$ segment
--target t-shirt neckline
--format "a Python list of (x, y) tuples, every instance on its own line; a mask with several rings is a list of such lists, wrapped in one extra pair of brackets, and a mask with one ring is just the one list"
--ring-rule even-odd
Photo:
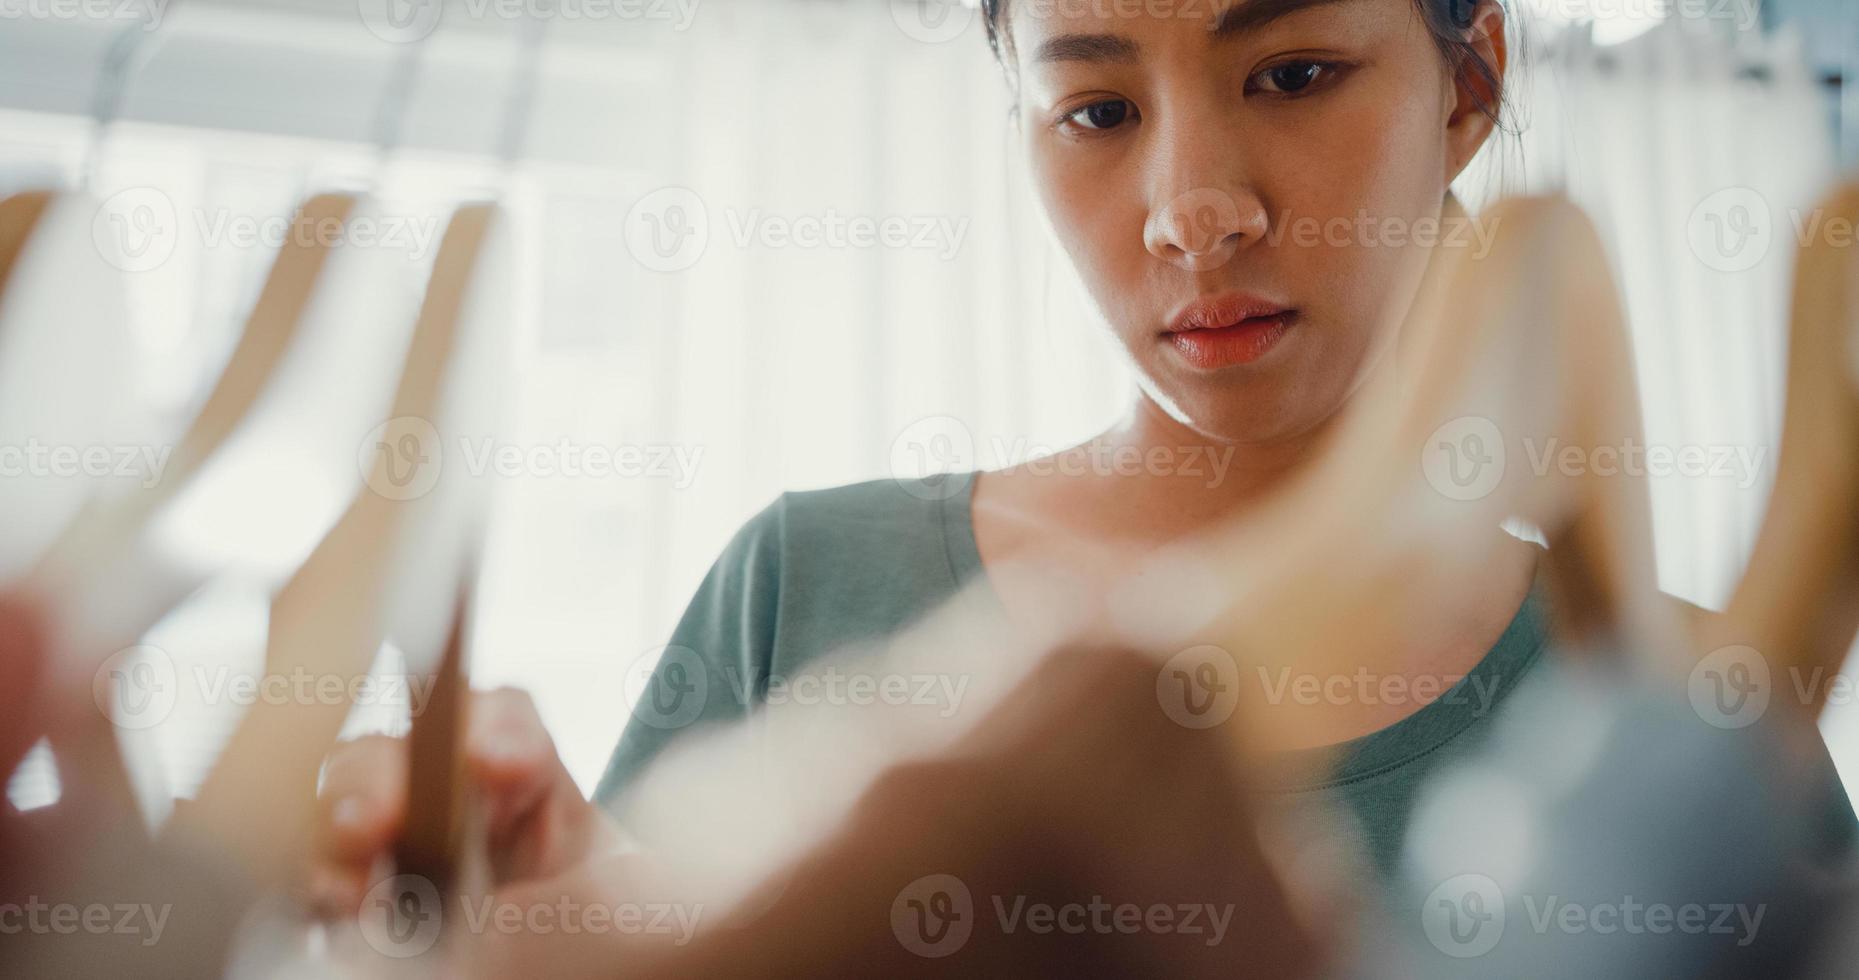
[[(1366, 779), (1400, 768), (1441, 748), (1483, 716), (1494, 711), (1536, 661), (1547, 643), (1546, 605), (1540, 573), (1495, 644), (1468, 673), (1434, 701), (1389, 726), (1338, 744), (1277, 753), (1269, 770), (1284, 775), (1269, 788), (1290, 792), (1318, 790)], [(978, 472), (974, 471), (949, 476), (956, 483), (941, 501), (940, 516), (946, 556), (954, 587), (960, 589), (979, 577), (985, 585), (988, 572), (981, 558), (973, 521), (973, 496)], [(993, 603), (1000, 605), (998, 593), (989, 585), (983, 588)]]

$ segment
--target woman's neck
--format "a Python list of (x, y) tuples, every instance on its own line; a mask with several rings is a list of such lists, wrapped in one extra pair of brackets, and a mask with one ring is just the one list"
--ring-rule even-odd
[(1146, 395), (1141, 395), (1115, 425), (1072, 452), (1091, 452), (1105, 458), (1141, 458), (1145, 464), (1131, 472), (1118, 472), (1115, 479), (1096, 481), (1106, 489), (1104, 500), (1115, 500), (1117, 511), (1154, 514), (1163, 524), (1153, 529), (1169, 538), (1237, 517), (1287, 484), (1308, 463), (1316, 457), (1335, 427), (1336, 417), (1301, 433), (1269, 441), (1237, 443), (1206, 436), (1175, 418)]

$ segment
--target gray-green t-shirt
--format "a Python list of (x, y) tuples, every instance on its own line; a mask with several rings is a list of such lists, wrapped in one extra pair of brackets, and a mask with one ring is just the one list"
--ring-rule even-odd
[[(971, 519), (973, 473), (910, 483), (882, 480), (823, 490), (786, 493), (741, 528), (707, 575), (669, 641), (680, 655), (665, 657), (644, 696), (657, 699), (649, 722), (634, 713), (593, 797), (616, 812), (627, 785), (670, 741), (698, 726), (742, 718), (765, 696), (769, 680), (800, 677), (809, 662), (826, 654), (884, 640), (941, 606), (983, 571)], [(1331, 750), (1327, 769), (1303, 765), (1293, 757), (1283, 771), (1314, 774), (1273, 785), (1273, 792), (1334, 804), (1354, 819), (1343, 828), (1385, 874), (1395, 866), (1417, 796), (1429, 774), (1481, 747), (1511, 694), (1546, 659), (1547, 621), (1544, 595), (1534, 588), (1487, 656), (1444, 694), (1402, 721)], [(1852, 810), (1829, 764), (1830, 809), (1841, 828), (1853, 826)], [(703, 689), (723, 694), (679, 703), (693, 670), (703, 670)]]

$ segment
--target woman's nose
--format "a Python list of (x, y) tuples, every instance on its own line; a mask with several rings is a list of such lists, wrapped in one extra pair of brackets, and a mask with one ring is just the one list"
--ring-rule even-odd
[(1178, 194), (1161, 206), (1152, 210), (1145, 229), (1145, 245), (1150, 253), (1189, 272), (1202, 272), (1220, 268), (1234, 257), (1241, 248), (1264, 237), (1268, 222), (1264, 207), (1254, 194), (1203, 186)]

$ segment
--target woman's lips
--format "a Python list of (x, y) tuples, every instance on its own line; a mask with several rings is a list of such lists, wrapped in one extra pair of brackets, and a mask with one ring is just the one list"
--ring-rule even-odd
[(1165, 336), (1180, 355), (1194, 367), (1207, 370), (1255, 362), (1273, 350), (1297, 319), (1296, 310), (1285, 310), (1274, 314), (1248, 317), (1230, 325), (1170, 331)]

